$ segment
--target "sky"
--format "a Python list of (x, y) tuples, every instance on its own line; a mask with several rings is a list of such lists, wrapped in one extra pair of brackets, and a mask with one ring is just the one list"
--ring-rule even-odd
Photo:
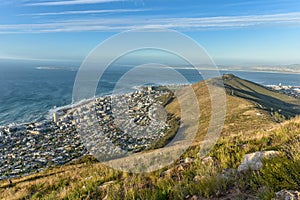
[(6, 1), (2, 0), (0, 4), (0, 60), (10, 60), (71, 61), (82, 62), (92, 49), (107, 38), (123, 31), (139, 28), (166, 28), (181, 32), (192, 38), (204, 47), (218, 65), (279, 65), (300, 64), (300, 0), (181, 0), (44, 0), (14, 0)]

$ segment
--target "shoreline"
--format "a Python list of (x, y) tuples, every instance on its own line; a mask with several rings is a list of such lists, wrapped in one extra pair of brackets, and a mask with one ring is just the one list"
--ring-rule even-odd
[[(226, 69), (222, 68), (224, 69), (219, 69), (219, 70), (221, 73), (222, 74), (230, 72), (230, 73), (239, 72), (258, 73), (278, 74), (288, 74), (292, 75), (299, 74), (300, 76), (300, 71), (299, 73), (295, 72), (273, 71), (257, 71), (249, 69), (250, 70), (240, 69)], [(82, 102), (72, 103), (57, 107), (54, 107), (46, 111), (43, 117), (42, 121), (46, 121), (51, 120), (52, 117), (54, 112), (65, 109), (69, 109), (77, 105), (77, 104), (81, 104), (87, 101), (88, 101), (92, 99), (84, 99), (86, 100), (82, 100)], [(30, 123), (40, 122), (42, 120), (40, 119), (35, 119), (37, 120), (30, 121), (20, 120), (23, 122), (19, 123), (11, 122), (10, 123), (0, 124), (0, 129), (1, 127), (14, 126), (18, 126)], [(94, 97), (93, 98), (105, 97), (106, 96), (111, 94), (101, 94)], [(266, 84), (260, 83), (258, 84), (262, 84), (267, 87), (272, 86), (272, 84)], [(181, 86), (181, 84), (169, 84), (170, 87), (172, 85)], [(282, 86), (289, 86), (291, 85), (285, 84)], [(292, 85), (294, 87), (300, 87), (300, 86)], [(213, 70), (211, 69), (202, 69), (205, 70)]]
[[(3, 142), (0, 154), (0, 179), (12, 178), (28, 174), (37, 170), (43, 170), (50, 166), (62, 165), (79, 157), (86, 155), (102, 155), (103, 159), (107, 159), (121, 156), (124, 152), (133, 153), (141, 151), (150, 148), (153, 142), (165, 137), (169, 132), (172, 126), (164, 121), (156, 120), (155, 115), (155, 108), (151, 113), (151, 107), (163, 103), (158, 98), (173, 92), (163, 86), (148, 86), (131, 93), (116, 95), (116, 110), (113, 106), (111, 95), (107, 95), (104, 97), (94, 98), (80, 102), (74, 106), (73, 104), (70, 108), (57, 109), (57, 113), (53, 115), (53, 119), (36, 122), (26, 123), (19, 125), (12, 125), (0, 128), (0, 138)], [(130, 119), (126, 118), (114, 119), (113, 111), (122, 114), (128, 114)], [(129, 109), (122, 110), (122, 106), (127, 102), (143, 102), (141, 103), (129, 103)], [(101, 148), (94, 148), (94, 142), (101, 144)], [(87, 131), (92, 127), (100, 132), (91, 132)], [(84, 140), (82, 137), (82, 133), (87, 134)], [(146, 130), (145, 126), (150, 126)], [(113, 146), (109, 141), (113, 141)]]
[[(126, 93), (116, 94), (101, 94), (93, 97), (89, 99), (84, 99), (78, 102), (65, 105), (50, 109), (49, 109), (45, 115), (43, 120), (38, 120), (25, 122), (19, 123), (12, 122), (7, 124), (0, 124), (0, 129), (2, 129), (8, 127), (18, 127), (25, 126), (29, 124), (38, 123), (45, 123), (53, 121), (53, 114), (56, 112), (73, 109), (75, 108), (91, 102), (92, 101), (98, 99), (96, 98), (115, 97), (119, 96), (130, 93), (127, 91)], [(150, 86), (159, 87), (180, 87), (188, 85), (186, 84), (170, 84), (168, 85), (158, 85), (156, 86), (152, 85)], [(142, 88), (145, 86), (134, 86), (131, 89), (137, 90)]]

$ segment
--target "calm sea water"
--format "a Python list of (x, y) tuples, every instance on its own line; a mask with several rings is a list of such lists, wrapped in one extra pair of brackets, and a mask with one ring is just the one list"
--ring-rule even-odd
[[(49, 111), (55, 108), (71, 104), (72, 100), (72, 90), (77, 71), (69, 68), (59, 69), (38, 69), (35, 67), (30, 66), (22, 67), (23, 66), (17, 67), (0, 66), (0, 126), (12, 123), (23, 123), (41, 120), (43, 120), (49, 117)], [(222, 74), (227, 73), (231, 73), (243, 78), (265, 85), (278, 84), (300, 86), (300, 74), (292, 74), (257, 72), (233, 71), (221, 71)], [(110, 71), (106, 73), (102, 82), (101, 81), (102, 88), (97, 90), (97, 95), (109, 94), (115, 83), (127, 69), (120, 68), (120, 69)], [(191, 82), (197, 82), (202, 80), (202, 77), (193, 70), (178, 70)]]

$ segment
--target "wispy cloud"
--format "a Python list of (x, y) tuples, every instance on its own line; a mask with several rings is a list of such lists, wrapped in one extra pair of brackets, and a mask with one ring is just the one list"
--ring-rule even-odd
[(123, 0), (66, 0), (60, 1), (62, 0), (58, 0), (56, 1), (52, 1), (40, 2), (28, 3), (24, 5), (33, 6), (53, 6), (68, 5), (85, 4), (90, 4), (107, 3), (112, 2), (125, 1)]
[[(0, 61), (7, 60), (5, 61), (9, 60), (13, 60), (28, 61), (40, 61), (61, 62), (65, 62), (63, 61), (68, 62), (76, 61), (78, 60), (71, 59), (53, 59), (37, 58), (26, 57), (18, 56), (0, 56)], [(80, 61), (80, 60), (77, 61), (81, 62)]]
[(75, 20), (68, 20), (52, 22), (40, 24), (18, 24), (0, 25), (0, 33), (36, 33), (59, 32), (69, 32), (92, 31), (119, 31), (140, 28), (163, 28), (176, 29), (181, 31), (188, 30), (224, 29), (267, 26), (278, 26), (282, 27), (287, 26), (300, 26), (300, 12), (295, 12), (293, 13), (288, 13), (265, 15), (232, 16), (209, 17), (197, 18), (169, 18), (163, 17), (157, 18), (146, 16), (141, 16), (133, 18), (109, 18), (97, 19)]
[(105, 14), (122, 13), (140, 12), (147, 11), (149, 11), (149, 9), (115, 9), (113, 10), (89, 10), (75, 11), (71, 11), (53, 12), (38, 13), (22, 14), (18, 15), (21, 16), (42, 16), (59, 15), (72, 15), (89, 14)]

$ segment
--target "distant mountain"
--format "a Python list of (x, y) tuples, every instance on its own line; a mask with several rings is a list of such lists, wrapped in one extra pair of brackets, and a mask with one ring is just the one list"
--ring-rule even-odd
[(278, 72), (295, 73), (300, 73), (300, 64), (293, 64), (289, 65), (273, 66), (259, 66), (253, 67), (252, 66), (253, 70), (260, 71), (271, 71)]
[(236, 65), (228, 66), (222, 65), (218, 65), (218, 67), (222, 70), (239, 70), (256, 71), (273, 72), (292, 73), (300, 73), (300, 64), (293, 64), (289, 65), (262, 65), (250, 66), (244, 67)]

